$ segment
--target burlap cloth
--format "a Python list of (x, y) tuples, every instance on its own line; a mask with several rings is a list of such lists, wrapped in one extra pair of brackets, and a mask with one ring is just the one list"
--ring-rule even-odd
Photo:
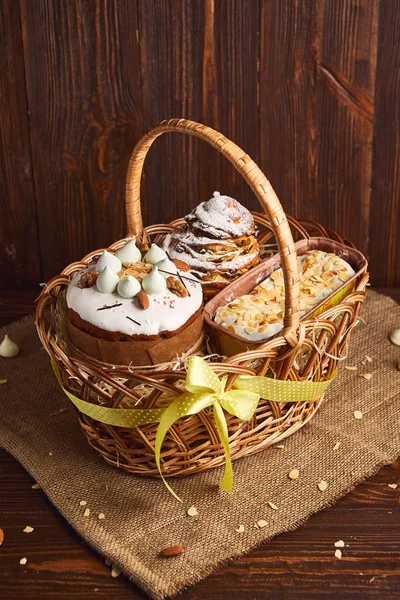
[[(383, 465), (394, 461), (400, 453), (400, 374), (395, 365), (400, 355), (400, 349), (390, 344), (387, 334), (400, 325), (400, 306), (390, 299), (370, 291), (361, 315), (364, 320), (354, 331), (347, 364), (358, 364), (358, 371), (347, 371), (341, 366), (339, 375), (328, 391), (328, 397), (315, 417), (301, 430), (284, 442), (284, 449), (272, 448), (234, 463), (234, 493), (229, 495), (216, 487), (222, 470), (212, 470), (204, 474), (174, 480), (173, 488), (186, 501), (183, 506), (169, 494), (161, 481), (136, 477), (109, 466), (88, 446), (80, 430), (74, 410), (60, 389), (52, 372), (47, 354), (40, 347), (32, 317), (7, 327), (7, 332), (21, 347), (22, 353), (15, 359), (0, 359), (0, 378), (8, 378), (8, 383), (0, 386), (0, 442), (29, 471), (64, 517), (91, 546), (120, 566), (124, 573), (154, 598), (161, 599), (175, 594), (216, 570), (221, 565), (280, 533), (296, 528), (311, 515), (329, 505)], [(184, 555), (168, 559), (157, 557), (159, 550), (176, 543), (186, 548)], [(86, 500), (91, 512), (90, 517), (84, 517), (79, 500)], [(292, 482), (287, 476), (292, 468), (299, 469), (300, 477)], [(197, 517), (187, 516), (186, 509), (194, 504), (199, 512)], [(328, 483), (327, 491), (321, 492), (317, 485), (322, 479)], [(368, 381), (358, 375), (364, 372), (372, 372), (372, 380)], [(372, 357), (372, 364), (360, 365), (366, 354)], [(269, 524), (262, 528), (253, 527), (261, 518)], [(352, 413), (359, 409), (364, 417), (357, 421)], [(235, 532), (241, 523), (245, 528), (243, 533)], [(105, 513), (105, 519), (100, 521), (96, 515)], [(277, 510), (268, 505), (268, 500), (277, 506)]]

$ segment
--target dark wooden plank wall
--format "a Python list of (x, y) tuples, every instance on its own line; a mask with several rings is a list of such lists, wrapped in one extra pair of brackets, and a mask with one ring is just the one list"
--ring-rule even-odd
[[(1, 288), (32, 288), (90, 250), (110, 243), (124, 234), (123, 196), (124, 174), (133, 145), (144, 130), (163, 118), (183, 116), (214, 126), (245, 149), (263, 167), (289, 214), (316, 219), (355, 242), (369, 257), (374, 285), (399, 286), (400, 194), (399, 146), (400, 40), (400, 8), (397, 0), (220, 0), (144, 0), (5, 0), (0, 7), (0, 79), (1, 191), (0, 242)], [(258, 205), (236, 171), (212, 149), (188, 136), (168, 135), (157, 140), (147, 159), (143, 189), (143, 211), (147, 224), (180, 217), (218, 188), (254, 208)]]

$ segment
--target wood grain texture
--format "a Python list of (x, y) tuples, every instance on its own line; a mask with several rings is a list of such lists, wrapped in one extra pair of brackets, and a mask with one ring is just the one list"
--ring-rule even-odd
[(21, 10), (28, 98), (30, 116), (34, 171), (43, 272), (46, 280), (57, 273), (69, 262), (76, 260), (92, 249), (106, 245), (122, 236), (125, 231), (122, 190), (125, 169), (134, 143), (143, 130), (139, 89), (139, 53), (137, 39), (137, 9), (135, 1), (102, 0), (91, 2), (80, 0), (57, 2), (20, 0)]
[[(258, 104), (259, 64), (259, 43), (258, 32), (260, 25), (259, 3), (252, 0), (231, 0), (223, 2), (216, 0), (205, 0), (205, 12), (204, 50), (202, 68), (202, 122), (209, 124), (238, 144), (257, 164), (259, 160), (259, 133)], [(203, 143), (200, 148), (200, 174), (198, 198), (202, 201), (212, 197), (212, 193), (216, 190), (234, 197), (249, 208), (259, 209), (260, 205), (249, 187), (225, 158)]]
[(317, 4), (317, 122), (318, 138), (317, 149), (318, 221), (340, 232), (343, 237), (352, 241), (365, 255), (369, 249), (368, 243), (372, 162), (374, 103), (378, 18), (378, 0), (325, 0)]
[(400, 286), (400, 136), (400, 4), (394, 0), (387, 0), (380, 3), (379, 26), (379, 39), (376, 80), (374, 146), (375, 147), (372, 187), (370, 233), (370, 263), (375, 285)]
[[(125, 233), (123, 195), (126, 166), (134, 144), (146, 129), (162, 119), (185, 116), (216, 128), (243, 148), (265, 171), (289, 215), (315, 219), (353, 241), (370, 258), (372, 281), (375, 285), (400, 285), (399, 253), (400, 225), (399, 117), (400, 105), (400, 61), (399, 6), (394, 0), (184, 0), (70, 0), (66, 2), (5, 0), (0, 9), (0, 131), (2, 138), (0, 169), (1, 200), (0, 219), (0, 289), (32, 288), (90, 250), (109, 244)], [(157, 140), (146, 162), (142, 201), (145, 224), (164, 222), (185, 215), (199, 202), (210, 197), (215, 188), (232, 195), (251, 208), (258, 206), (254, 196), (228, 162), (206, 145), (187, 136), (170, 134)]]
[(24, 60), (21, 33), (19, 4), (12, 0), (5, 0), (0, 5), (0, 163), (0, 287), (20, 288), (36, 286), (41, 278), (40, 259), (37, 233), (35, 200), (31, 159), (29, 122), (26, 96)]
[(316, 2), (312, 0), (297, 1), (283, 0), (278, 3), (262, 0), (260, 24), (260, 166), (271, 182), (286, 211), (293, 215), (302, 215), (306, 218), (315, 218), (318, 214), (318, 201), (316, 185), (316, 150), (315, 87), (316, 83), (314, 42), (316, 23)]
[[(144, 124), (147, 129), (164, 119), (176, 117), (190, 118), (196, 121), (201, 121), (202, 60), (204, 29), (204, 0), (177, 0), (172, 3), (168, 0), (139, 0), (139, 31), (143, 111)], [(145, 224), (171, 221), (185, 214), (198, 203), (198, 154), (199, 142), (188, 136), (169, 133), (156, 141), (146, 161), (142, 194), (147, 206), (143, 211)]]

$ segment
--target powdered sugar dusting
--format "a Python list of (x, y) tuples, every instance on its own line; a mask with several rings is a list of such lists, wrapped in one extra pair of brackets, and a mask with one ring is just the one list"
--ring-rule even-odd
[(229, 196), (221, 195), (215, 191), (213, 198), (205, 202), (200, 203), (185, 219), (194, 229), (219, 239), (224, 239), (232, 237), (236, 238), (254, 233), (254, 220), (250, 212), (237, 201)]

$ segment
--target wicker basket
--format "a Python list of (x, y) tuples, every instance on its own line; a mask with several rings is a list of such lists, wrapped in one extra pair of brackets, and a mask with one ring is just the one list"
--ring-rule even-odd
[[(368, 275), (364, 273), (357, 283), (355, 290), (340, 303), (313, 319), (299, 321), (299, 280), (294, 240), (316, 235), (344, 242), (338, 235), (311, 221), (297, 221), (286, 216), (269, 182), (254, 162), (240, 148), (216, 131), (195, 122), (174, 119), (160, 123), (143, 136), (135, 148), (129, 164), (126, 188), (126, 206), (129, 237), (116, 243), (108, 249), (115, 252), (132, 234), (147, 241), (155, 241), (182, 223), (180, 219), (167, 225), (154, 225), (143, 229), (140, 205), (140, 186), (143, 164), (150, 146), (158, 136), (166, 132), (183, 132), (199, 138), (211, 144), (231, 162), (251, 187), (266, 214), (255, 213), (255, 220), (262, 230), (259, 239), (261, 246), (270, 254), (277, 249), (280, 253), (285, 283), (285, 304), (284, 327), (281, 333), (252, 351), (244, 352), (221, 362), (209, 362), (212, 369), (220, 376), (227, 376), (226, 390), (230, 389), (238, 375), (267, 375), (271, 372), (280, 379), (323, 381), (332, 377), (340, 360), (345, 357), (350, 334), (357, 321), (358, 312), (364, 299)], [(38, 301), (37, 326), (41, 342), (59, 369), (63, 387), (76, 396), (89, 402), (115, 408), (163, 408), (182, 393), (182, 383), (186, 376), (185, 367), (159, 370), (155, 367), (135, 368), (101, 363), (76, 351), (70, 344), (63, 327), (62, 298), (72, 276), (103, 250), (97, 250), (84, 257), (81, 262), (71, 264), (46, 285)], [(247, 422), (229, 414), (225, 414), (228, 428), (231, 460), (260, 451), (297, 431), (314, 415), (323, 400), (321, 396), (312, 401), (283, 404), (261, 399), (251, 420)], [(161, 463), (164, 476), (185, 476), (224, 464), (224, 453), (211, 410), (207, 409), (196, 414), (182, 418), (170, 428), (162, 446)], [(100, 453), (106, 461), (136, 474), (159, 477), (154, 451), (157, 422), (132, 429), (109, 426), (78, 413), (81, 425), (90, 445)], [(271, 242), (273, 235), (276, 241), (276, 249)]]

